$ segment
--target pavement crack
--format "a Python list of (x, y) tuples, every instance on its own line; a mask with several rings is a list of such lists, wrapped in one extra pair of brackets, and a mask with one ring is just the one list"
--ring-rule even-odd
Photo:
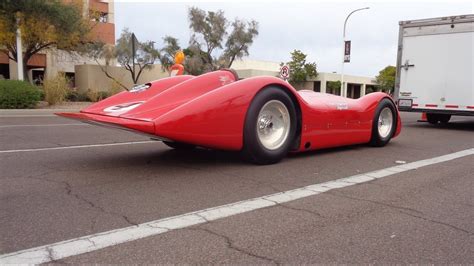
[(235, 244), (230, 237), (207, 228), (197, 227), (193, 228), (187, 228), (184, 230), (199, 231), (203, 231), (215, 236), (225, 240), (227, 248), (231, 249), (248, 256), (259, 259), (267, 261), (269, 263), (277, 265), (281, 265), (281, 263), (274, 259), (248, 251), (242, 248), (235, 245)]
[[(132, 221), (128, 216), (124, 215), (122, 215), (122, 218), (128, 223), (135, 226), (139, 226), (139, 224), (135, 222)], [(109, 211), (108, 213), (110, 213)]]
[(203, 219), (206, 223), (210, 223), (212, 221), (209, 220), (204, 216), (198, 213), (194, 213), (195, 215)]
[(459, 231), (465, 233), (469, 235), (474, 235), (474, 233), (464, 229), (448, 223), (439, 221), (425, 217), (416, 215), (402, 211), (399, 212), (408, 216), (420, 219), (433, 223), (449, 227), (454, 230)]
[(54, 253), (54, 250), (50, 247), (46, 247), (46, 250), (48, 254), (47, 254), (49, 261), (50, 262), (54, 262), (56, 261)]
[(414, 212), (423, 215), (423, 212), (420, 211), (415, 209), (406, 207), (398, 206), (391, 204), (373, 200), (359, 198), (347, 196), (348, 195), (342, 195), (338, 193), (330, 192), (326, 192), (329, 194), (333, 196), (339, 197), (347, 199), (361, 201), (368, 202), (379, 205), (395, 209), (406, 211)]
[(285, 204), (284, 203), (280, 203), (269, 199), (265, 198), (265, 200), (275, 203), (275, 204), (273, 207), (279, 206), (285, 208), (296, 211), (303, 212), (316, 216), (319, 218), (324, 218), (324, 216), (319, 213), (315, 211), (310, 210), (302, 208), (293, 207)]
[[(345, 198), (349, 199), (354, 200), (369, 202), (387, 207), (398, 210), (399, 212), (408, 216), (424, 220), (433, 223), (449, 227), (452, 229), (465, 233), (469, 235), (473, 235), (474, 233), (464, 229), (451, 224), (445, 222), (439, 221), (423, 216), (421, 216), (425, 214), (423, 212), (410, 208), (398, 206), (390, 204), (372, 200), (358, 198), (350, 197), (349, 196), (332, 193), (328, 193), (334, 196)], [(417, 213), (419, 215), (417, 215), (413, 213)]]
[[(68, 195), (73, 197), (79, 201), (84, 203), (90, 207), (100, 212), (101, 213), (109, 214), (113, 216), (119, 217), (125, 221), (127, 223), (134, 226), (138, 226), (138, 223), (132, 221), (128, 216), (118, 213), (106, 210), (106, 209), (89, 200), (82, 196), (78, 193), (74, 193), (72, 187), (68, 182), (64, 181), (62, 182), (65, 186), (67, 196)], [(94, 228), (96, 223), (96, 219), (93, 219), (91, 227)]]
[(96, 247), (98, 245), (94, 242), (96, 241), (93, 241), (93, 240), (89, 238), (85, 238), (85, 240), (92, 244), (92, 246)]

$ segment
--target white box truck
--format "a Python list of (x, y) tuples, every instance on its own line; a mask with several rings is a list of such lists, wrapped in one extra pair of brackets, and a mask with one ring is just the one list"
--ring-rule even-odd
[(426, 113), (426, 119), (432, 124), (448, 122), (452, 115), (474, 116), (474, 14), (467, 15), (404, 21), (399, 22), (399, 37), (397, 61), (397, 70), (394, 95), (397, 100), (399, 111)]

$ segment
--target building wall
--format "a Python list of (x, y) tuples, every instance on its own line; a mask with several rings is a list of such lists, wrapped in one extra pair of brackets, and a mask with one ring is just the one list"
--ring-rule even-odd
[[(44, 70), (45, 77), (53, 77), (59, 72), (74, 73), (75, 65), (80, 64), (95, 64), (95, 61), (91, 58), (70, 53), (55, 49), (47, 49), (33, 56), (28, 63), (28, 75), (31, 81), (32, 75), (32, 70)], [(81, 0), (83, 7), (83, 16), (85, 17), (89, 16), (89, 11), (91, 10), (101, 12), (108, 15), (105, 23), (96, 21), (90, 22), (95, 24), (92, 32), (94, 40), (99, 40), (109, 44), (115, 44), (114, 5), (114, 0)], [(15, 61), (9, 60), (10, 79), (18, 79), (17, 65)], [(61, 0), (67, 4), (74, 4), (75, 0)], [(101, 64), (105, 64), (104, 60), (100, 60)], [(114, 60), (111, 64), (115, 64)]]
[[(83, 92), (89, 89), (101, 91), (107, 91), (112, 87), (114, 82), (104, 74), (99, 65), (83, 64), (75, 66), (76, 80), (76, 87), (78, 91)], [(104, 66), (108, 73), (128, 88), (130, 88), (134, 85), (129, 71), (121, 67), (113, 66)], [(144, 70), (141, 75), (138, 83), (140, 84), (145, 83), (166, 77), (168, 77), (168, 73), (161, 70), (161, 65), (156, 64), (150, 69)]]

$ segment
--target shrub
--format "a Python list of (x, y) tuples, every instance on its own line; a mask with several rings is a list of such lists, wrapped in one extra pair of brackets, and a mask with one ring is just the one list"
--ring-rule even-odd
[(33, 108), (34, 108), (37, 103), (40, 99), (41, 93), (39, 89), (33, 85), (29, 83), (24, 81), (10, 80), (0, 80), (0, 108), (5, 109)]
[(83, 93), (79, 92), (76, 90), (71, 90), (67, 92), (66, 99), (67, 101), (76, 102), (83, 102), (90, 101), (87, 95), (87, 93)]
[(52, 105), (63, 102), (65, 99), (69, 90), (69, 81), (67, 77), (62, 73), (58, 73), (58, 75), (53, 78), (48, 78), (44, 80), (43, 84), (43, 88), (45, 96), (45, 101)]
[(108, 92), (106, 91), (98, 91), (97, 89), (91, 88), (93, 89), (88, 89), (87, 93), (87, 97), (88, 97), (90, 101), (95, 102), (101, 101), (102, 100), (110, 96)]

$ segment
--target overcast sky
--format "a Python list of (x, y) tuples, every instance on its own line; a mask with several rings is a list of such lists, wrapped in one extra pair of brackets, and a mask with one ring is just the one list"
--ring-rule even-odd
[(348, 13), (354, 9), (368, 6), (371, 9), (354, 13), (349, 20), (346, 34), (348, 39), (352, 41), (351, 63), (345, 65), (345, 74), (374, 76), (387, 65), (395, 65), (399, 21), (435, 17), (469, 14), (474, 13), (473, 1), (406, 1), (390, 2), (326, 1), (322, 2), (256, 1), (182, 2), (128, 1), (116, 0), (115, 11), (116, 37), (118, 38), (122, 29), (127, 27), (134, 32), (139, 40), (153, 40), (161, 47), (163, 36), (170, 35), (178, 38), (181, 46), (186, 46), (191, 35), (188, 24), (187, 11), (189, 7), (194, 6), (209, 11), (223, 10), (230, 21), (236, 18), (248, 20), (254, 19), (259, 22), (259, 34), (251, 47), (248, 59), (282, 62), (288, 61), (292, 50), (299, 49), (308, 55), (308, 61), (316, 62), (320, 72), (340, 72), (342, 56), (342, 33), (344, 20)]

